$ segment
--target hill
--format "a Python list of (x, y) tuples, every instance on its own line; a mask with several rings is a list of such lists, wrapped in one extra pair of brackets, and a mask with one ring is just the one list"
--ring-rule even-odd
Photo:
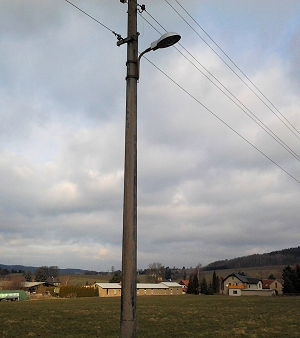
[(236, 258), (230, 259), (220, 260), (209, 264), (202, 269), (205, 271), (215, 270), (234, 269), (240, 269), (256, 267), (276, 266), (293, 265), (300, 264), (300, 245), (298, 247), (280, 250), (262, 254), (255, 254)]
[[(24, 271), (26, 272), (29, 271), (32, 273), (35, 273), (38, 268), (38, 267), (29, 266), (19, 265), (8, 265), (0, 264), (0, 269), (11, 271), (17, 271), (15, 272)], [(86, 270), (71, 268), (68, 268), (64, 269), (58, 269), (60, 270), (60, 274), (67, 275), (74, 274), (85, 275), (83, 274), (88, 274), (90, 273)], [(97, 272), (94, 272), (94, 274), (97, 274)]]

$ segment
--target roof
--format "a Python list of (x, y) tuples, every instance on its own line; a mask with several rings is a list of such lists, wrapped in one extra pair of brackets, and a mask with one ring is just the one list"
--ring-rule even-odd
[(262, 280), (263, 283), (262, 288), (265, 289), (269, 289), (271, 284), (275, 282), (281, 284), (282, 284), (281, 280), (273, 279), (266, 279)]
[(233, 273), (229, 275), (224, 279), (224, 282), (227, 278), (231, 277), (235, 277), (241, 281), (242, 283), (251, 284), (257, 284), (260, 280), (256, 278), (253, 278), (247, 275), (243, 274), (235, 273)]
[(28, 288), (33, 287), (44, 284), (44, 282), (24, 282), (23, 285), (23, 287)]
[(162, 282), (159, 284), (163, 284), (169, 287), (178, 287), (176, 288), (180, 287), (181, 289), (182, 286), (176, 282)]
[(96, 283), (97, 286), (102, 288), (103, 289), (121, 289), (121, 285), (118, 283)]
[(168, 287), (162, 283), (157, 284), (151, 283), (137, 283), (137, 289), (167, 289)]
[[(164, 283), (155, 284), (153, 283), (137, 283), (137, 289), (167, 289), (170, 287), (174, 287), (174, 286), (182, 288), (180, 287), (182, 286), (177, 283), (167, 283), (170, 284), (177, 284), (175, 285), (169, 286)], [(121, 289), (121, 285), (118, 283), (96, 283), (97, 286), (102, 288), (103, 289)]]
[(51, 286), (56, 286), (52, 283), (48, 282), (24, 282), (23, 285), (24, 288), (29, 288), (36, 287), (40, 285)]
[(189, 281), (190, 280), (182, 280), (178, 283), (181, 285), (185, 285), (184, 286), (188, 287)]

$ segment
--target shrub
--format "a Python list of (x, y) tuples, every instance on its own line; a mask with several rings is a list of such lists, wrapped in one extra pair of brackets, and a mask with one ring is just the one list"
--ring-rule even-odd
[(91, 287), (70, 286), (61, 286), (59, 292), (59, 297), (64, 298), (86, 297), (95, 297), (96, 295), (95, 288)]

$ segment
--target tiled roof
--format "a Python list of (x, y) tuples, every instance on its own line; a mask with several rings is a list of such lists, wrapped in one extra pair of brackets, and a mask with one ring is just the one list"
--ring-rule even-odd
[(187, 287), (189, 283), (189, 280), (182, 280), (178, 283), (182, 285), (183, 285)]
[(264, 279), (263, 282), (262, 288), (265, 289), (269, 289), (271, 284), (276, 281), (272, 279), (273, 280), (269, 279)]
[(235, 277), (239, 279), (242, 283), (253, 284), (257, 284), (259, 281), (259, 279), (250, 277), (250, 276), (243, 274), (235, 273), (233, 273), (229, 275), (223, 280), (225, 280), (229, 277)]

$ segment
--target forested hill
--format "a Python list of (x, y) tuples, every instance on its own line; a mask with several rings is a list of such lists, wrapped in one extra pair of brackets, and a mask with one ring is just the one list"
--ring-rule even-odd
[(213, 270), (230, 269), (235, 269), (257, 267), (269, 266), (284, 265), (293, 265), (300, 264), (300, 246), (295, 248), (285, 249), (278, 251), (274, 251), (269, 253), (259, 254), (255, 254), (247, 256), (240, 257), (232, 259), (220, 260), (209, 264), (202, 269), (205, 271)]

